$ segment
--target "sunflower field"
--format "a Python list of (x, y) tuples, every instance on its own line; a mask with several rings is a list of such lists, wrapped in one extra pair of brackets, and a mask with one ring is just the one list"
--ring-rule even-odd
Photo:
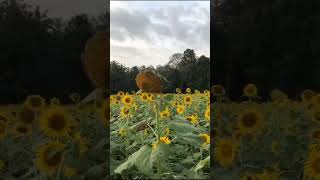
[(106, 126), (109, 104), (105, 101), (94, 101), (96, 103), (80, 104), (80, 94), (74, 93), (69, 96), (75, 104), (61, 105), (59, 99), (55, 98), (47, 100), (38, 95), (30, 95), (23, 104), (2, 106), (0, 112), (0, 179), (12, 180), (19, 179), (27, 179), (52, 180), (58, 179), (62, 180), (73, 179), (77, 180), (86, 179), (108, 179), (107, 171), (109, 166), (106, 159), (107, 137)]
[(140, 92), (136, 93), (129, 93), (119, 92), (110, 97), (110, 108), (111, 117), (110, 121), (111, 173), (111, 177), (125, 179), (205, 179), (209, 178), (210, 156), (210, 137), (209, 133), (210, 125), (210, 91), (200, 92), (196, 90), (193, 92), (188, 88), (184, 94), (178, 88), (177, 93), (169, 94)]
[(212, 169), (212, 174), (214, 179), (225, 180), (298, 180), (312, 180), (319, 179), (320, 173), (320, 96), (310, 90), (305, 90), (301, 95), (300, 99), (292, 100), (283, 92), (277, 89), (272, 90), (270, 94), (270, 99), (266, 102), (258, 102), (258, 88), (253, 84), (249, 84), (244, 89), (244, 95), (249, 100), (242, 102), (233, 102), (229, 101), (225, 94), (223, 86), (219, 85), (212, 86), (212, 90), (215, 100), (212, 104), (212, 115), (214, 140), (212, 145), (214, 163)]

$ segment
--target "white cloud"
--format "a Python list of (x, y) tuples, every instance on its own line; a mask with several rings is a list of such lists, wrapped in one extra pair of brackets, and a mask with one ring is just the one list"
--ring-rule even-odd
[[(203, 55), (210, 56), (210, 6), (209, 8), (210, 1), (203, 1), (199, 2), (191, 1), (184, 2), (178, 1), (160, 1), (156, 2), (146, 1), (111, 1), (111, 26), (111, 60), (116, 60), (128, 66), (141, 65), (162, 65), (168, 62), (170, 56), (175, 53), (182, 52), (188, 48), (194, 49), (198, 55)], [(131, 51), (133, 47), (136, 51)]]

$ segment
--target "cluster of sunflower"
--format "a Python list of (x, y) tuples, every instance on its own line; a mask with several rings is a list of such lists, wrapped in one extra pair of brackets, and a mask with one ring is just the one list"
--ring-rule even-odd
[[(53, 98), (48, 101), (39, 95), (32, 95), (28, 96), (24, 103), (20, 105), (5, 106), (1, 108), (0, 117), (0, 177), (4, 177), (4, 179), (31, 179), (35, 178), (42, 179), (70, 179), (93, 178), (102, 178), (107, 175), (105, 173), (107, 165), (105, 158), (106, 131), (104, 126), (109, 116), (106, 115), (108, 105), (106, 101), (100, 100), (90, 104), (80, 104), (80, 94), (74, 93), (69, 96), (74, 103), (72, 104), (60, 104), (59, 98)], [(95, 169), (90, 169), (90, 167), (95, 167)], [(93, 172), (98, 170), (99, 173)]]
[(222, 101), (225, 95), (225, 91), (223, 85), (216, 85), (212, 87), (212, 92), (218, 101), (212, 103), (213, 115), (213, 133), (215, 139), (213, 145), (214, 163), (212, 171), (213, 177), (217, 179), (252, 180), (283, 180), (298, 179), (311, 180), (320, 178), (320, 95), (309, 89), (305, 90), (301, 95), (300, 100), (290, 100), (287, 95), (279, 89), (275, 89), (270, 92), (270, 101), (262, 103), (255, 101), (258, 97), (258, 88), (253, 84), (247, 84), (243, 91), (244, 95), (250, 100), (242, 103), (236, 103), (228, 101)]
[[(209, 133), (210, 125), (210, 92), (206, 91), (202, 92), (188, 88), (185, 92), (178, 88), (176, 93), (170, 94), (164, 94), (160, 92), (159, 81), (155, 81), (156, 78), (152, 72), (137, 75), (137, 85), (141, 90), (138, 92), (119, 92), (110, 97), (110, 109), (111, 116), (110, 120), (111, 138), (111, 172), (113, 178), (154, 178), (158, 179), (163, 178), (209, 178), (209, 157), (210, 137)], [(150, 83), (146, 82), (151, 77)]]

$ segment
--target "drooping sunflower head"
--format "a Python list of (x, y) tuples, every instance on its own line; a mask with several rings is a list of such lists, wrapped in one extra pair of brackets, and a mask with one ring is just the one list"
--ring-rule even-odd
[(220, 96), (224, 96), (225, 94), (225, 90), (223, 86), (218, 84), (217, 85), (213, 85), (211, 88), (213, 95), (214, 96), (218, 96), (219, 97)]
[(163, 81), (162, 80), (157, 74), (152, 71), (148, 70), (143, 71), (139, 72), (137, 76), (136, 77), (136, 83), (140, 90), (144, 91), (142, 92), (155, 93), (160, 93), (162, 90)]
[(248, 134), (256, 134), (260, 132), (263, 126), (263, 117), (262, 113), (257, 110), (253, 109), (248, 109), (241, 112), (241, 113), (238, 120), (238, 124), (239, 130), (243, 135)]
[(70, 127), (72, 122), (72, 118), (70, 114), (68, 112), (61, 108), (48, 108), (40, 115), (39, 120), (39, 126), (42, 131), (48, 136), (54, 138), (65, 137), (69, 135)]
[(244, 87), (243, 92), (245, 96), (250, 97), (256, 97), (258, 92), (258, 90), (255, 84), (249, 83), (251, 84), (248, 84)]
[(221, 139), (217, 139), (216, 142), (214, 150), (214, 157), (216, 160), (222, 167), (227, 168), (233, 165), (236, 159), (237, 152), (238, 146), (237, 142), (229, 138), (223, 138)]
[(38, 148), (36, 154), (36, 159), (35, 161), (37, 166), (39, 170), (50, 175), (57, 171), (58, 168), (63, 158), (63, 153), (65, 146), (65, 145), (59, 142), (49, 142), (51, 143), (44, 144), (39, 147)]
[(45, 107), (45, 99), (40, 96), (41, 95), (31, 95), (29, 96), (28, 96), (25, 102), (25, 105), (30, 109), (34, 111), (39, 111)]

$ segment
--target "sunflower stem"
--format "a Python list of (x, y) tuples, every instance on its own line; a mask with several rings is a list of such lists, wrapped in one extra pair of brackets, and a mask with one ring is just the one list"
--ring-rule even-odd
[(57, 180), (60, 180), (60, 176), (62, 169), (63, 166), (65, 153), (63, 153), (61, 162), (58, 169), (57, 176)]

